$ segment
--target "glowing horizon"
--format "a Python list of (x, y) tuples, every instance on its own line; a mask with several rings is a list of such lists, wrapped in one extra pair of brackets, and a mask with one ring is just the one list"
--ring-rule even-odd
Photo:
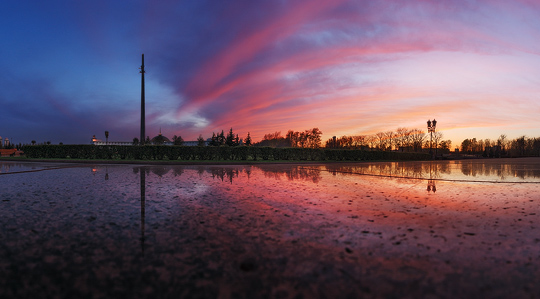
[(368, 135), (404, 127), (425, 130), (427, 119), (438, 119), (437, 130), (456, 147), (466, 138), (495, 140), (503, 133), (511, 139), (521, 136), (540, 137), (540, 100), (540, 46), (536, 41), (540, 35), (540, 4), (530, 1), (494, 1), (435, 3), (420, 1), (300, 1), (265, 2), (235, 1), (219, 4), (201, 1), (187, 4), (134, 4), (99, 1), (94, 5), (75, 3), (30, 4), (10, 3), (0, 23), (11, 30), (0, 33), (8, 46), (0, 50), (6, 60), (0, 62), (3, 70), (0, 119), (0, 135), (22, 143), (37, 142), (89, 143), (92, 135), (101, 137), (106, 129), (111, 135), (110, 140), (129, 141), (138, 136), (140, 88), (139, 66), (141, 53), (145, 53), (146, 81), (146, 133), (152, 138), (161, 128), (166, 137), (182, 136), (184, 140), (195, 140), (201, 134), (204, 138), (231, 128), (243, 139), (249, 131), (254, 141), (259, 141), (266, 133), (296, 131), (319, 127), (325, 141), (333, 136)]

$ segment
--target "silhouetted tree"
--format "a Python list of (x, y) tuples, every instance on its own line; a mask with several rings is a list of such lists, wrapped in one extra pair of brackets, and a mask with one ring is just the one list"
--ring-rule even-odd
[(106, 143), (107, 145), (108, 143), (109, 131), (105, 131)]
[(497, 141), (497, 145), (500, 146), (502, 153), (502, 154), (506, 154), (507, 144), (507, 136), (505, 134), (501, 134), (498, 139)]
[(371, 150), (372, 149), (375, 147), (375, 144), (377, 140), (376, 136), (372, 135), (368, 135), (366, 138), (366, 141), (369, 145)]
[(322, 132), (317, 128), (313, 128), (313, 129), (305, 131), (308, 137), (308, 147), (313, 148), (317, 148), (321, 147), (321, 145), (322, 139), (321, 141)]
[(441, 141), (443, 137), (443, 133), (439, 131), (437, 131), (433, 133), (432, 146), (433, 146), (435, 150), (435, 154), (437, 154), (437, 151), (439, 144)]
[(440, 142), (440, 146), (441, 150), (448, 151), (451, 149), (451, 144), (452, 144), (451, 140), (443, 140), (441, 141)]
[(245, 140), (245, 143), (243, 143), (247, 146), (251, 146), (252, 144), (252, 140), (250, 136), (250, 134), (248, 131), (247, 136)]
[(286, 135), (286, 140), (289, 144), (289, 146), (294, 147), (298, 147), (300, 133), (295, 131), (289, 130)]
[(366, 136), (364, 135), (357, 135), (352, 137), (353, 139), (353, 147), (356, 148), (362, 148), (366, 146), (366, 144), (365, 140)]
[(197, 137), (197, 142), (198, 146), (205, 146), (205, 141), (203, 137), (201, 136), (203, 135), (199, 135), (198, 139)]
[(224, 145), (226, 141), (226, 138), (224, 134), (224, 133), (223, 129), (222, 131), (217, 137), (217, 141), (219, 146)]
[(234, 135), (233, 130), (231, 127), (230, 130), (227, 135), (226, 137), (225, 144), (229, 146), (232, 146), (236, 145), (234, 143)]
[(299, 133), (299, 146), (303, 148), (305, 148), (307, 144), (308, 137), (309, 132), (305, 131)]
[(397, 138), (396, 146), (399, 148), (403, 148), (407, 146), (406, 144), (407, 142), (406, 137), (408, 134), (409, 130), (406, 128), (397, 128), (396, 132)]
[(383, 132), (379, 132), (375, 134), (375, 135), (377, 139), (379, 144), (378, 145), (378, 149), (382, 151), (383, 150), (385, 150), (385, 133)]
[(182, 137), (180, 136), (174, 135), (173, 138), (173, 144), (176, 145), (180, 145), (180, 146), (184, 144), (184, 141)]
[(213, 131), (212, 136), (210, 140), (209, 145), (210, 146), (217, 146), (219, 145), (217, 139), (217, 137)]
[(526, 139), (527, 139), (526, 136), (521, 136), (516, 139), (515, 139), (511, 142), (511, 146), (513, 153), (514, 156), (525, 156), (525, 151), (527, 142)]
[(397, 135), (395, 132), (391, 131), (387, 131), (386, 133), (385, 131), (385, 135), (387, 139), (387, 150), (392, 150), (393, 147), (395, 142), (394, 138), (395, 139)]
[(462, 141), (461, 146), (461, 151), (465, 153), (471, 153), (472, 151), (472, 143), (470, 139), (466, 139)]
[(139, 139), (135, 137), (134, 139), (133, 137), (132, 144), (133, 145), (139, 145)]
[(419, 151), (422, 149), (422, 145), (425, 138), (425, 134), (422, 130), (418, 129), (413, 129), (410, 134), (412, 145), (412, 146), (414, 149), (414, 151)]

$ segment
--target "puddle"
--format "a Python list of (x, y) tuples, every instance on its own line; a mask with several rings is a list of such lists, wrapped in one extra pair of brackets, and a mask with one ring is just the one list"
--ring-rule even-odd
[(540, 208), (539, 159), (508, 160), (394, 163), (228, 166), (72, 165), (1, 162), (0, 191), (0, 277), (10, 277), (0, 283), (0, 295), (15, 297), (46, 294), (64, 297), (109, 297), (120, 294), (137, 297), (150, 294), (160, 297), (235, 297), (239, 296), (266, 297), (280, 292), (290, 297), (335, 297), (334, 290), (348, 290), (349, 295), (387, 297), (397, 293), (436, 297), (472, 295), (498, 297), (509, 294), (526, 296), (540, 292), (536, 279), (540, 273), (540, 238), (537, 225)]

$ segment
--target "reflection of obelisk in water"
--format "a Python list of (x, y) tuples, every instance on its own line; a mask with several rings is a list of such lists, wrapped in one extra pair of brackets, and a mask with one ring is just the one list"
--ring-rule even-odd
[(140, 178), (140, 184), (141, 206), (141, 238), (140, 236), (141, 244), (141, 248), (143, 256), (144, 256), (144, 252), (145, 230), (145, 179), (146, 173), (144, 168), (140, 168), (139, 170)]
[(144, 144), (145, 140), (145, 81), (144, 76), (145, 72), (144, 67), (144, 54), (142, 54), (142, 64), (140, 69), (141, 77), (141, 115), (140, 136), (140, 144)]

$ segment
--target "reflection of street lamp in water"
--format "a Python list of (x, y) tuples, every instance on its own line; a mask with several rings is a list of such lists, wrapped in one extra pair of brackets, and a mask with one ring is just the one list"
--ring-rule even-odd
[(432, 165), (430, 161), (430, 177), (428, 181), (427, 189), (426, 189), (428, 193), (432, 191), (434, 194), (436, 191), (435, 180), (433, 180), (432, 175)]
[(428, 194), (431, 190), (434, 194), (436, 191), (435, 181), (433, 180), (428, 180), (428, 184), (427, 188)]

